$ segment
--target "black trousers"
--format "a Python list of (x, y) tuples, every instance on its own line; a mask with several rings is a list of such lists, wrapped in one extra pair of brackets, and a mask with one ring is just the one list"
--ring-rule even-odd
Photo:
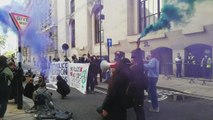
[(0, 91), (0, 118), (3, 118), (5, 114), (7, 107), (8, 101), (10, 94), (11, 89), (10, 86), (6, 86), (8, 87), (4, 87), (2, 88), (1, 86)]
[(103, 118), (103, 120), (127, 120), (127, 112), (125, 108), (117, 107), (119, 106), (115, 106), (111, 109), (110, 110), (109, 112), (108, 110), (108, 116)]
[(133, 107), (136, 114), (136, 120), (145, 120), (144, 106), (143, 104), (137, 104), (139, 105), (134, 105)]
[(182, 64), (176, 64), (176, 77), (181, 77)]

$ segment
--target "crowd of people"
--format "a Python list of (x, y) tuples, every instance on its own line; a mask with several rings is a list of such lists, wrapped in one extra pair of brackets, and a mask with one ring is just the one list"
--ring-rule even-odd
[[(127, 58), (125, 58), (125, 53), (121, 51), (115, 52), (115, 59), (116, 64), (114, 69), (113, 74), (109, 82), (108, 91), (104, 101), (100, 108), (99, 112), (103, 117), (104, 119), (113, 120), (125, 120), (127, 115), (126, 110), (131, 107), (133, 107), (135, 111), (137, 120), (145, 120), (144, 107), (144, 90), (148, 91), (151, 102), (150, 111), (155, 112), (159, 112), (159, 108), (157, 98), (156, 86), (158, 78), (159, 72), (159, 62), (154, 55), (156, 55), (153, 50), (150, 57), (146, 63), (143, 63), (142, 52), (140, 48), (134, 49), (131, 54), (131, 61)], [(16, 103), (17, 95), (13, 93), (15, 93), (17, 84), (16, 81), (18, 80), (13, 80), (17, 73), (16, 69), (15, 62), (11, 62), (7, 63), (7, 58), (4, 56), (0, 56), (0, 60), (1, 72), (5, 72), (9, 76), (6, 88), (8, 92), (4, 92), (3, 87), (0, 87), (0, 96), (8, 96), (6, 97), (0, 97), (0, 120), (4, 117), (7, 106), (8, 99), (15, 99)], [(94, 93), (94, 88), (97, 83), (97, 74), (101, 74), (100, 64), (102, 59), (98, 56), (88, 54), (84, 54), (77, 59), (76, 55), (73, 55), (71, 60), (66, 56), (64, 56), (64, 61), (68, 62), (79, 63), (90, 63), (89, 68), (87, 80), (87, 93)], [(35, 75), (30, 75), (30, 78), (26, 81), (26, 85), (23, 89), (23, 95), (33, 100), (35, 104), (35, 108), (39, 107), (42, 102), (38, 102), (37, 97), (40, 94), (45, 94), (47, 97), (47, 102), (45, 102), (45, 106), (48, 106), (49, 109), (54, 108), (52, 101), (51, 93), (47, 90), (44, 75), (39, 76), (38, 84), (34, 84)], [(56, 77), (57, 81), (57, 91), (61, 96), (62, 100), (68, 94), (70, 93), (70, 89), (65, 80), (59, 75)], [(59, 59), (53, 59), (56, 62), (61, 60)]]
[(149, 60), (144, 63), (142, 55), (143, 54), (141, 48), (136, 48), (138, 49), (133, 50), (131, 54), (131, 61), (127, 58), (125, 58), (125, 54), (122, 54), (125, 52), (119, 51), (115, 52), (115, 55), (116, 67), (111, 69), (113, 69), (113, 74), (111, 79), (109, 83), (107, 94), (101, 106), (97, 108), (97, 112), (106, 120), (126, 120), (127, 118), (127, 109), (132, 108), (130, 107), (134, 108), (137, 120), (145, 120), (144, 105), (144, 92), (147, 91), (148, 93), (148, 99), (152, 101), (151, 102), (149, 110), (151, 112), (158, 112), (160, 111), (158, 103), (157, 91), (156, 86), (158, 80), (159, 72), (159, 61), (156, 57), (156, 54), (157, 55), (155, 51), (150, 51), (151, 55), (149, 59)]
[[(156, 56), (156, 52), (151, 50), (151, 54), (147, 60), (148, 61), (143, 61), (142, 49), (138, 48), (133, 50), (131, 54), (131, 61), (125, 57), (125, 53), (121, 51), (115, 52), (115, 56), (114, 61), (116, 62), (115, 67), (110, 70), (112, 70), (112, 74), (111, 78), (108, 83), (109, 83), (108, 88), (107, 94), (103, 103), (97, 110), (101, 115), (103, 119), (110, 120), (123, 120), (127, 119), (127, 109), (132, 107), (135, 111), (137, 120), (145, 120), (144, 105), (144, 98), (145, 100), (144, 92), (147, 91), (148, 93), (148, 98), (151, 102), (149, 111), (154, 112), (159, 112), (159, 107), (157, 98), (157, 94), (156, 85), (158, 80), (159, 72), (159, 62)], [(94, 93), (94, 88), (97, 83), (98, 85), (97, 78), (97, 74), (101, 73), (100, 65), (101, 61), (100, 57), (88, 54), (84, 54), (77, 59), (76, 55), (73, 55), (71, 60), (66, 56), (64, 56), (64, 61), (72, 63), (90, 63), (88, 72), (87, 83), (87, 93)], [(61, 96), (62, 100), (68, 94), (70, 93), (70, 89), (66, 87), (66, 82), (60, 75), (56, 77), (58, 82), (57, 83), (58, 88), (57, 91)], [(30, 94), (30, 98), (35, 99), (33, 96), (36, 90), (34, 85), (32, 92)], [(53, 61), (57, 62), (60, 59), (54, 59)], [(29, 82), (29, 86), (32, 86), (30, 80)], [(25, 88), (27, 89), (28, 82)], [(25, 90), (29, 92), (31, 90)], [(29, 79), (32, 80), (34, 79)]]
[[(114, 60), (115, 62), (114, 68), (110, 68), (112, 72), (112, 76), (108, 83), (108, 89), (107, 94), (101, 106), (97, 108), (97, 112), (102, 116), (104, 120), (127, 120), (127, 109), (133, 108), (135, 112), (137, 120), (145, 120), (144, 105), (145, 95), (144, 97), (144, 92), (148, 92), (148, 98), (151, 102), (149, 109), (150, 112), (160, 112), (160, 108), (158, 102), (157, 91), (156, 86), (158, 81), (159, 73), (159, 69), (160, 63), (157, 56), (157, 52), (154, 50), (150, 51), (150, 55), (144, 60), (142, 51), (139, 47), (131, 52), (131, 60), (125, 57), (125, 53), (121, 51), (116, 51)], [(7, 83), (6, 87), (0, 87), (0, 115), (0, 120), (4, 117), (7, 106), (8, 99), (14, 99), (16, 103), (17, 96), (15, 91), (17, 84), (14, 79), (17, 73), (16, 67), (13, 61), (8, 62), (6, 56), (0, 56), (0, 78), (2, 80), (1, 73), (7, 74)], [(87, 83), (87, 93), (94, 93), (94, 88), (98, 83), (97, 79), (97, 75), (103, 72), (100, 68), (101, 58), (98, 56), (88, 54), (84, 54), (77, 59), (76, 55), (73, 55), (71, 60), (66, 56), (64, 56), (64, 61), (68, 62), (77, 63), (90, 63), (88, 72)], [(35, 106), (38, 107), (40, 103), (36, 102), (39, 94), (45, 93), (48, 99), (45, 105), (50, 109), (54, 109), (54, 106), (52, 102), (51, 92), (47, 90), (44, 76), (39, 76), (38, 84), (34, 84), (34, 79), (35, 75), (31, 75), (24, 88), (23, 95), (31, 99), (35, 102)], [(63, 100), (71, 91), (69, 86), (63, 78), (59, 75), (56, 77), (57, 81), (57, 91), (60, 95)], [(209, 71), (210, 68), (208, 63), (212, 63), (208, 56), (205, 55), (202, 59), (200, 64), (203, 69), (205, 77), (208, 78), (210, 74)], [(177, 66), (176, 77), (182, 77), (182, 66), (183, 60), (178, 52), (176, 60), (175, 61)], [(195, 64), (195, 58), (190, 52), (187, 58), (187, 64), (191, 65)], [(193, 69), (192, 66), (188, 66), (188, 69)], [(54, 59), (53, 61), (57, 61), (60, 59)], [(3, 84), (1, 80), (0, 85)], [(7, 89), (7, 92), (4, 90)], [(1, 97), (2, 96), (7, 96), (5, 97)]]
[[(0, 120), (3, 120), (5, 113), (7, 109), (8, 100), (13, 100), (14, 98), (14, 102), (17, 104), (18, 100), (17, 89), (18, 83), (18, 68), (15, 63), (16, 62), (8, 58), (3, 55), (1, 55), (0, 58)], [(36, 95), (37, 96), (42, 93), (42, 94), (45, 93), (46, 98), (45, 105), (41, 105), (44, 106), (48, 106), (48, 110), (50, 108), (54, 108), (52, 101), (52, 96), (51, 98), (52, 93), (48, 91), (46, 87), (46, 83), (44, 75), (41, 73), (37, 82), (36, 84), (34, 80), (36, 76), (35, 74), (27, 74), (27, 77), (29, 77), (29, 79), (26, 79), (24, 74), (21, 76), (25, 79), (22, 80), (27, 83), (22, 86), (19, 88), (23, 90), (23, 95), (33, 100), (35, 105), (34, 107), (38, 107), (39, 105), (36, 104), (37, 99)], [(62, 95), (62, 99), (63, 98), (70, 92), (70, 89), (68, 85), (65, 81), (65, 80), (60, 77), (60, 74), (57, 78), (58, 93)], [(65, 94), (64, 91), (64, 90), (66, 85), (68, 86), (68, 91), (67, 89)], [(61, 85), (59, 84), (64, 83)]]
[[(75, 55), (71, 56), (71, 61), (65, 54), (64, 59), (65, 62), (76, 63), (90, 63), (88, 72), (87, 83), (87, 89), (86, 87), (87, 93), (92, 93), (92, 94), (94, 93), (94, 89), (95, 85), (99, 84), (98, 83), (97, 77), (98, 73), (101, 77), (102, 73), (102, 72), (100, 68), (100, 64), (102, 60), (99, 55), (95, 56), (97, 55), (90, 55), (89, 53), (87, 54), (83, 54), (81, 57), (77, 58), (78, 57), (74, 54)], [(53, 61), (56, 62), (60, 61), (60, 59), (56, 58), (54, 58)]]
[[(109, 86), (106, 98), (101, 106), (100, 114), (102, 115), (104, 119), (112, 120), (116, 119), (117, 120), (126, 120), (126, 110), (131, 107), (133, 107), (136, 113), (137, 120), (145, 120), (144, 107), (144, 90), (148, 91), (149, 95), (149, 99), (152, 101), (152, 105), (150, 107), (150, 111), (159, 112), (159, 107), (157, 101), (156, 90), (156, 86), (158, 78), (158, 74), (159, 64), (158, 60), (154, 58), (154, 53), (155, 52), (151, 53), (151, 58), (149, 62), (143, 63), (142, 54), (140, 48), (135, 49), (137, 50), (132, 51), (131, 61), (127, 58), (125, 58), (125, 53), (121, 51), (117, 51), (115, 54), (115, 60), (116, 64), (114, 69), (113, 74), (109, 82)], [(31, 75), (29, 79), (26, 81), (26, 85), (23, 89), (23, 94), (34, 101), (35, 105), (34, 107), (38, 107), (39, 104), (36, 97), (39, 94), (45, 93), (48, 99), (45, 105), (49, 108), (54, 108), (52, 101), (51, 94), (46, 88), (45, 79), (43, 75), (39, 76), (38, 84), (34, 84), (35, 75)], [(84, 54), (83, 56), (78, 59), (74, 56), (72, 56), (72, 60), (69, 60), (65, 55), (65, 61), (77, 63), (90, 63), (87, 80), (87, 93), (94, 93), (94, 87), (97, 82), (97, 73), (101, 72), (100, 65), (101, 59), (96, 56), (92, 56)], [(11, 93), (17, 93), (15, 92), (11, 92), (13, 87), (12, 82), (14, 85), (16, 80), (15, 79), (13, 83), (13, 78), (16, 74), (15, 72), (16, 68), (15, 63), (9, 62), (8, 64), (5, 56), (5, 61), (2, 63), (4, 67), (2, 69), (6, 69), (5, 67), (8, 67), (7, 72), (9, 71), (10, 77), (8, 84), (8, 92), (7, 97), (1, 97), (0, 104), (1, 104), (0, 111), (0, 120), (3, 118), (5, 113), (8, 99), (16, 99), (16, 96), (10, 97)], [(68, 94), (70, 93), (70, 89), (66, 82), (59, 74), (56, 78), (57, 80), (57, 87), (58, 85), (57, 91), (61, 96), (62, 100)], [(4, 90), (0, 90), (0, 96), (5, 95), (5, 92), (1, 92)], [(148, 76), (145, 73), (145, 69), (147, 70)], [(0, 65), (1, 63), (1, 55), (0, 57)], [(63, 87), (67, 85), (68, 87)]]

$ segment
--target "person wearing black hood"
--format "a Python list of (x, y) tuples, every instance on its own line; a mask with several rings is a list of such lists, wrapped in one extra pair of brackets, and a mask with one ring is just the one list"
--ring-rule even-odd
[(61, 93), (61, 97), (63, 100), (65, 96), (70, 93), (70, 88), (66, 81), (59, 75), (55, 78), (57, 79), (57, 84), (56, 82), (57, 87), (57, 91), (60, 95)]
[(33, 78), (30, 78), (28, 82), (27, 80), (27, 84), (25, 85), (24, 92), (24, 96), (28, 97), (28, 98), (32, 99), (34, 90)]
[(125, 57), (123, 52), (119, 51), (118, 50), (115, 54), (115, 58), (116, 64), (115, 70), (114, 70), (112, 78), (109, 82), (109, 84), (107, 94), (101, 108), (97, 109), (97, 113), (98, 112), (102, 115), (104, 119), (111, 120), (126, 120), (127, 118), (126, 98), (126, 89), (130, 80), (131, 80), (131, 71), (129, 67), (130, 65), (130, 60), (126, 58)]
[(135, 111), (136, 115), (136, 120), (145, 120), (144, 105), (144, 91), (147, 90), (148, 86), (148, 80), (144, 70), (143, 55), (143, 53), (141, 49), (139, 48), (137, 48), (131, 52), (131, 58), (132, 66), (131, 64), (130, 68), (132, 72), (132, 76), (133, 76), (132, 80), (134, 87), (134, 91), (131, 91), (131, 95), (133, 99), (133, 107)]
[(65, 55), (64, 57), (64, 61), (67, 62), (71, 63), (70, 59)]
[(125, 120), (127, 119), (126, 96), (126, 89), (130, 80), (131, 80), (131, 74), (129, 66), (130, 66), (130, 60), (126, 58), (123, 58), (122, 60), (118, 62), (116, 67), (112, 78), (109, 84), (107, 95), (103, 103), (102, 108), (102, 116), (106, 117), (107, 119), (108, 120)]
[(7, 62), (7, 58), (5, 56), (1, 55), (0, 58), (0, 120), (3, 120), (3, 118), (5, 114), (7, 108), (8, 100), (10, 95), (11, 87), (10, 89), (11, 85), (11, 80), (13, 80), (13, 73), (9, 67), (8, 68)]
[(13, 73), (13, 77), (14, 76), (13, 80), (11, 80), (11, 86), (10, 84), (11, 88), (10, 96), (9, 100), (14, 99), (14, 102), (17, 103), (17, 82), (16, 78), (17, 80), (17, 75), (18, 71), (16, 66), (15, 63), (16, 62), (10, 61), (8, 64), (9, 67)]

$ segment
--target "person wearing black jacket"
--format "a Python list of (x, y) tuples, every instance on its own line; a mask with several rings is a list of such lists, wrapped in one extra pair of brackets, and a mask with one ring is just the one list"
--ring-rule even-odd
[(0, 82), (0, 120), (3, 120), (3, 118), (7, 109), (8, 100), (10, 95), (11, 87), (10, 89), (11, 85), (11, 81), (12, 81), (14, 76), (10, 68), (8, 67), (7, 62), (7, 58), (5, 56), (1, 55), (0, 58), (0, 79), (1, 77)]
[(30, 78), (26, 85), (24, 89), (24, 96), (28, 97), (28, 98), (32, 99), (34, 90), (33, 78)]
[(15, 99), (14, 100), (16, 104), (17, 102), (17, 79), (16, 81), (17, 77), (17, 71), (18, 73), (15, 63), (16, 62), (10, 61), (8, 64), (9, 67), (13, 73), (14, 78), (13, 79), (11, 82), (11, 90), (9, 100)]
[(57, 79), (57, 84), (56, 82), (57, 87), (57, 91), (60, 95), (61, 93), (61, 97), (63, 100), (65, 96), (70, 93), (70, 88), (66, 81), (59, 75), (55, 78)]
[(132, 77), (133, 75), (132, 81), (134, 85), (135, 89), (134, 91), (131, 91), (132, 96), (133, 100), (133, 107), (135, 111), (136, 115), (136, 120), (145, 120), (144, 105), (144, 90), (147, 90), (148, 86), (148, 80), (145, 74), (143, 63), (143, 53), (141, 49), (140, 48), (136, 48), (136, 49), (132, 51), (131, 55), (131, 59), (132, 65), (131, 64), (130, 68), (132, 72)]
[[(87, 88), (86, 86), (87, 93), (90, 93), (91, 91), (92, 95), (94, 92), (95, 82), (94, 84), (94, 79), (97, 73), (97, 68), (95, 63), (94, 56), (93, 58), (92, 56), (88, 59), (90, 64), (89, 67), (87, 81)], [(90, 90), (89, 89), (90, 87)]]
[(108, 91), (104, 101), (102, 105), (102, 109), (100, 112), (100, 113), (105, 119), (110, 120), (125, 120), (127, 119), (126, 104), (126, 89), (131, 78), (131, 72), (129, 67), (130, 65), (130, 60), (126, 58), (122, 58), (122, 60), (118, 61), (114, 72), (113, 73), (112, 79), (109, 82)]
[(64, 61), (67, 62), (71, 63), (70, 59), (65, 55), (64, 57)]

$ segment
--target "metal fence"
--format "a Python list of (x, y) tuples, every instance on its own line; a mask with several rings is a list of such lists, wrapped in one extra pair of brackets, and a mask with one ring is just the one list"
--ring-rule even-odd
[[(161, 74), (163, 74), (168, 78), (166, 79), (171, 79), (171, 77), (182, 77), (187, 78), (191, 80), (190, 82), (195, 82), (192, 80), (196, 79), (203, 80), (204, 82), (208, 81), (212, 81), (213, 76), (212, 72), (213, 74), (213, 63), (212, 63), (210, 68), (206, 68), (205, 65), (203, 65), (204, 67), (201, 66), (201, 64), (192, 64), (184, 63), (180, 64), (172, 63), (165, 63), (162, 67), (164, 68), (161, 68)], [(181, 72), (179, 76), (178, 75), (178, 71)], [(178, 68), (179, 67), (181, 68)]]

